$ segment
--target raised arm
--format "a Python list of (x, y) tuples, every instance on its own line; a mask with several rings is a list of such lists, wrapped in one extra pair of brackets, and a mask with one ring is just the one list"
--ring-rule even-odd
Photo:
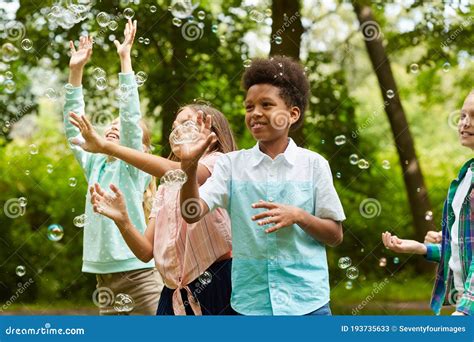
[[(84, 107), (85, 107), (82, 89), (82, 77), (85, 64), (89, 61), (92, 54), (92, 48), (93, 42), (91, 37), (80, 37), (78, 49), (76, 50), (74, 43), (70, 40), (70, 47), (71, 57), (69, 65), (69, 83), (65, 88), (65, 101), (63, 115), (63, 120), (67, 139), (71, 142), (72, 139), (80, 140), (80, 132), (69, 120), (69, 113), (72, 111), (80, 115), (84, 115)], [(87, 165), (89, 160), (90, 154), (86, 152), (77, 146), (70, 144), (72, 150), (77, 160), (83, 169), (87, 171)]]
[[(143, 171), (156, 177), (161, 178), (167, 171), (181, 168), (181, 163), (130, 148), (116, 144), (108, 141), (97, 133), (92, 125), (85, 115), (78, 115), (71, 112), (70, 117), (71, 124), (78, 128), (85, 142), (81, 143), (81, 148), (89, 152), (106, 154), (122, 160), (131, 165)], [(199, 184), (203, 184), (210, 175), (208, 169), (202, 165), (197, 165), (197, 179)], [(79, 143), (77, 140), (72, 142)]]

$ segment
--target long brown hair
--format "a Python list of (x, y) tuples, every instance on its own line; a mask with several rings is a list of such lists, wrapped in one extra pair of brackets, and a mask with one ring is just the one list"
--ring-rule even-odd
[[(148, 218), (152, 208), (153, 202), (156, 192), (157, 188), (156, 183), (156, 177), (152, 176), (152, 178), (147, 188), (144, 193), (143, 203), (143, 207), (145, 215), (146, 222), (148, 222)], [(151, 154), (151, 134), (149, 129), (145, 121), (142, 118), (140, 121), (140, 125), (142, 129), (143, 133), (142, 138), (142, 142), (145, 147), (145, 152)]]
[[(216, 135), (217, 139), (208, 153), (215, 152), (227, 153), (238, 149), (233, 133), (228, 121), (222, 112), (211, 106), (205, 103), (193, 103), (182, 106), (177, 112), (176, 116), (187, 107), (196, 113), (201, 110), (204, 114), (203, 117), (204, 121), (208, 114), (212, 116), (212, 124), (211, 129)], [(174, 161), (179, 161), (179, 159), (172, 151), (167, 158)]]

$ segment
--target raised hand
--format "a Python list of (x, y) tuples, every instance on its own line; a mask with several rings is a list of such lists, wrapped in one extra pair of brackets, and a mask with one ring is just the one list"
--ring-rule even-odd
[(386, 247), (391, 250), (398, 253), (406, 253), (419, 254), (423, 255), (427, 253), (427, 249), (425, 245), (415, 240), (401, 239), (396, 236), (392, 236), (390, 232), (382, 233), (382, 239), (385, 246)]
[(124, 222), (128, 220), (128, 215), (125, 200), (121, 191), (113, 184), (110, 185), (110, 189), (112, 190), (112, 193), (106, 192), (101, 188), (99, 184), (95, 183), (93, 187), (90, 187), (91, 201), (94, 211), (111, 219), (117, 223)]
[(89, 60), (92, 54), (93, 41), (92, 37), (81, 36), (79, 40), (79, 45), (77, 51), (72, 40), (69, 44), (70, 46), (71, 56), (69, 66), (71, 69), (78, 68), (82, 69)]
[(121, 44), (118, 40), (114, 40), (114, 43), (117, 49), (117, 52), (121, 58), (128, 57), (130, 56), (131, 49), (133, 44), (137, 29), (137, 23), (136, 19), (132, 24), (132, 19), (128, 19), (128, 21), (125, 27), (124, 32), (124, 39), (122, 43)]
[(106, 139), (98, 134), (90, 122), (85, 115), (79, 115), (73, 112), (70, 112), (70, 122), (80, 130), (81, 134), (85, 141), (81, 141), (81, 139), (77, 138), (72, 139), (72, 143), (79, 146), (84, 150), (88, 152), (97, 153), (103, 153), (106, 142)]
[(215, 133), (211, 132), (212, 122), (212, 117), (208, 114), (206, 118), (204, 123), (203, 118), (203, 112), (198, 110), (197, 115), (197, 125), (199, 128), (199, 132), (198, 141), (186, 144), (172, 144), (172, 150), (175, 155), (181, 160), (182, 165), (196, 164), (212, 143), (216, 141), (217, 137), (216, 137)]

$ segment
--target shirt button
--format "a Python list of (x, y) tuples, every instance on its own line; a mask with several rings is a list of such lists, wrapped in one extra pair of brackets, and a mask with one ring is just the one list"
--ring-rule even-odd
[(270, 288), (276, 288), (276, 285), (274, 284), (269, 285), (272, 287)]
[(269, 202), (273, 202), (274, 198), (273, 200), (273, 197), (269, 197), (268, 200)]

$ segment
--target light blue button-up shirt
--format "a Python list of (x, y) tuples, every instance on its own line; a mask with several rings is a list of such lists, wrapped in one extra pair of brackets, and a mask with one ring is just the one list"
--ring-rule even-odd
[(318, 217), (342, 221), (345, 217), (342, 206), (334, 187), (328, 162), (319, 154), (299, 147), (289, 138), (289, 143), (284, 153), (280, 154), (273, 160), (267, 155), (260, 151), (258, 144), (251, 149), (236, 151), (225, 154), (218, 159), (211, 177), (200, 188), (200, 195), (211, 211), (218, 206), (227, 209), (231, 219), (233, 252), (231, 305), (237, 312), (247, 315), (300, 315), (310, 313), (329, 302), (329, 280), (325, 246), (313, 238), (297, 225), (283, 228), (273, 233), (265, 233), (266, 226), (258, 226), (256, 221), (251, 220), (252, 216), (267, 209), (254, 209), (250, 206), (260, 200), (297, 206)]

